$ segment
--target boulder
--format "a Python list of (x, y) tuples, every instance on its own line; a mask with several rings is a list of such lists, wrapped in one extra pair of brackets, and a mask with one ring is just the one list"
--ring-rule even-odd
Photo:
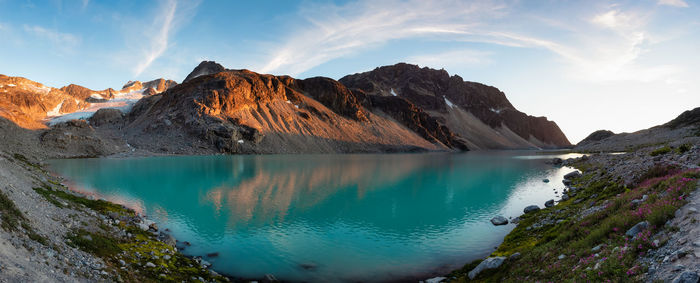
[(568, 172), (565, 176), (564, 174), (564, 179), (572, 179), (581, 177), (583, 175), (578, 171), (574, 171), (569, 173)]
[(497, 226), (500, 225), (504, 225), (508, 224), (508, 220), (504, 217), (499, 215), (494, 217), (490, 220), (492, 224)]
[(512, 254), (509, 258), (509, 260), (514, 260), (520, 258), (521, 254), (522, 253), (516, 252)]
[(682, 273), (671, 282), (674, 283), (695, 283), (699, 282), (700, 278), (700, 277), (697, 272), (693, 271), (686, 271)]
[(536, 205), (531, 205), (526, 207), (525, 207), (523, 211), (523, 212), (527, 214), (528, 213), (540, 210), (540, 208)]
[(569, 186), (572, 184), (572, 181), (568, 179), (564, 179), (563, 181), (562, 179), (562, 183), (566, 186), (568, 187)]
[(553, 207), (554, 205), (554, 201), (555, 200), (551, 199), (547, 201), (546, 201), (544, 205), (549, 208), (549, 207)]
[(646, 221), (642, 221), (644, 222), (640, 222), (628, 230), (625, 234), (630, 237), (636, 237), (637, 234), (641, 232), (649, 226), (649, 223)]
[(569, 198), (568, 194), (564, 193), (565, 194), (562, 194), (561, 200), (564, 201), (568, 200)]
[(476, 267), (468, 273), (468, 275), (470, 279), (474, 279), (480, 273), (485, 270), (490, 269), (494, 269), (499, 267), (502, 265), (506, 258), (504, 257), (491, 257), (484, 260)]

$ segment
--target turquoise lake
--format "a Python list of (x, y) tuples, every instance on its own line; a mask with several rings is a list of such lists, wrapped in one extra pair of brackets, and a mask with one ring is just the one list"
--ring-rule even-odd
[[(381, 281), (431, 277), (458, 267), (469, 261), (488, 255), (515, 225), (494, 226), (488, 221), (494, 216), (517, 217), (527, 205), (536, 204), (543, 208), (545, 200), (556, 199), (555, 190), (561, 194), (563, 175), (574, 169), (545, 164), (545, 160), (555, 157), (578, 157), (537, 151), (485, 151), (487, 152), (410, 154), (179, 156), (117, 159), (79, 159), (50, 161), (51, 170), (67, 179), (72, 189), (129, 206), (157, 222), (161, 229), (169, 229), (178, 240), (192, 243), (183, 253), (204, 256), (218, 272), (238, 278), (261, 278), (270, 273), (280, 280), (299, 281)], [(204, 254), (219, 252), (219, 257), (207, 258)]]

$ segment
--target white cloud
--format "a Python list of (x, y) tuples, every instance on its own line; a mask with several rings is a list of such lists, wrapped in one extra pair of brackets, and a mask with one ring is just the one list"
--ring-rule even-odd
[(683, 0), (660, 0), (656, 3), (658, 3), (658, 5), (664, 5), (678, 7), (684, 8), (690, 6)]
[(262, 72), (282, 72), (294, 75), (305, 71), (331, 60), (384, 44), (391, 40), (433, 35), (446, 36), (456, 33), (461, 33), (484, 18), (499, 18), (503, 13), (504, 5), (496, 4), (492, 1), (450, 2), (454, 5), (443, 5), (442, 1), (415, 1), (362, 1), (341, 6), (328, 5), (324, 6), (315, 5), (302, 11), (302, 14), (311, 25), (300, 32), (294, 32), (278, 49), (273, 51), (270, 59), (260, 68)]
[(160, 11), (164, 11), (155, 20), (152, 27), (155, 28), (155, 33), (150, 36), (148, 49), (144, 51), (139, 62), (134, 69), (134, 73), (137, 77), (159, 57), (165, 52), (168, 47), (170, 34), (174, 26), (174, 19), (177, 8), (177, 2), (174, 0), (167, 0)]
[[(680, 67), (669, 64), (643, 65), (640, 61), (651, 49), (656, 42), (645, 28), (651, 16), (648, 14), (625, 10), (618, 6), (611, 6), (604, 12), (592, 15), (587, 21), (566, 23), (560, 21), (550, 20), (554, 25), (546, 25), (547, 29), (530, 29), (526, 26), (509, 24), (509, 20), (541, 18), (538, 14), (509, 13), (509, 6), (492, 2), (474, 2), (467, 4), (459, 2), (451, 2), (447, 5), (430, 1), (400, 2), (363, 1), (342, 6), (309, 6), (302, 13), (312, 25), (290, 32), (291, 36), (278, 45), (260, 70), (264, 72), (272, 72), (296, 75), (334, 59), (361, 52), (397, 39), (419, 38), (425, 40), (452, 42), (473, 42), (523, 48), (539, 48), (548, 50), (557, 56), (566, 71), (565, 75), (573, 79), (598, 83), (617, 81), (629, 81), (646, 82), (663, 80), (679, 72)], [(408, 59), (420, 60), (419, 64), (436, 67), (448, 65), (477, 63), (475, 54), (420, 54)], [(566, 33), (567, 37), (553, 36), (558, 33)], [(449, 62), (461, 58), (462, 62)]]
[(34, 26), (24, 25), (24, 30), (28, 33), (40, 38), (48, 40), (57, 48), (64, 50), (74, 47), (80, 44), (82, 40), (78, 36), (68, 33), (64, 33), (53, 30), (47, 29), (43, 27), (39, 26)]
[(489, 64), (491, 61), (491, 52), (487, 52), (476, 50), (461, 49), (463, 50), (453, 50), (440, 53), (411, 56), (405, 59), (405, 62), (433, 68), (444, 68), (449, 69), (457, 67), (474, 66)]

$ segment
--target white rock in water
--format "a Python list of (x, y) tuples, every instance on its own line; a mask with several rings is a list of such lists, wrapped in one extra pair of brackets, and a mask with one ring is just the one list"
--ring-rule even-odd
[(427, 283), (438, 283), (443, 281), (448, 278), (444, 277), (433, 277), (435, 278), (431, 278), (424, 281)]

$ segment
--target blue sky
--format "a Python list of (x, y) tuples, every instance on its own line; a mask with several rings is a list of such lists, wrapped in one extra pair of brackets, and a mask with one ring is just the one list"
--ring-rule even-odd
[(18, 1), (0, 0), (0, 74), (22, 76), (55, 87), (75, 83), (95, 89), (120, 88), (127, 80), (147, 80), (162, 77), (181, 81), (201, 60), (214, 60), (229, 68), (245, 68), (264, 73), (285, 74), (297, 77), (326, 76), (338, 79), (346, 74), (370, 70), (378, 66), (404, 62), (444, 69), (465, 79), (495, 86), (504, 91), (515, 107), (531, 115), (545, 116), (557, 122), (573, 143), (595, 130), (604, 128), (619, 132), (630, 132), (666, 122), (686, 110), (700, 106), (700, 3), (688, 0), (613, 1), (321, 1), (102, 1), (88, 0)]

